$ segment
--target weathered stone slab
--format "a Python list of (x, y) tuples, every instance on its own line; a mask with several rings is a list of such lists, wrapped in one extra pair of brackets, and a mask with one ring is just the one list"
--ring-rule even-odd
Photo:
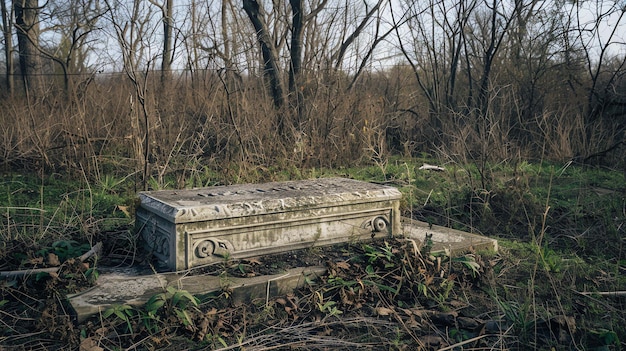
[(121, 269), (111, 272), (101, 274), (93, 288), (77, 294), (69, 295), (68, 298), (77, 318), (77, 322), (82, 322), (91, 316), (102, 312), (115, 305), (128, 305), (138, 307), (146, 303), (152, 296), (164, 292), (168, 286), (172, 286), (180, 290), (184, 290), (200, 298), (225, 289), (231, 290), (231, 298), (234, 303), (242, 303), (260, 299), (266, 300), (272, 297), (284, 295), (303, 285), (307, 279), (312, 279), (326, 272), (324, 267), (316, 266), (312, 267), (299, 267), (288, 269), (284, 273), (247, 278), (214, 276), (208, 275), (192, 275), (172, 273), (155, 274), (131, 269)]
[(314, 246), (327, 245), (378, 236), (388, 236), (400, 232), (399, 204), (401, 193), (392, 187), (341, 178), (326, 178), (313, 180), (222, 186), (198, 189), (140, 192), (141, 207), (137, 210), (136, 219), (142, 237), (149, 250), (171, 270), (178, 271), (231, 258), (246, 258)]
[(433, 243), (432, 252), (443, 251), (447, 251), (451, 254), (459, 254), (471, 250), (483, 250), (498, 251), (498, 244), (497, 240), (480, 235), (465, 232), (445, 227), (430, 225), (427, 223), (403, 217), (401, 222), (403, 235), (408, 238), (420, 241), (422, 244), (427, 234), (431, 235), (431, 239)]

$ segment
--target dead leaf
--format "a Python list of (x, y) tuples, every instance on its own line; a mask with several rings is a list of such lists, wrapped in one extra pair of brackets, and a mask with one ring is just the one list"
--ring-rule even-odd
[(342, 303), (348, 305), (352, 305), (354, 304), (356, 295), (352, 292), (348, 290), (341, 289), (340, 292), (341, 299)]
[(404, 323), (409, 327), (414, 328), (420, 328), (423, 326), (414, 318), (416, 317), (411, 315), (408, 320), (407, 319)]
[(57, 255), (53, 253), (48, 253), (48, 257), (47, 260), (49, 265), (52, 266), (60, 266), (61, 263)]
[(574, 317), (570, 316), (560, 315), (558, 315), (550, 319), (551, 324), (555, 325), (562, 329), (567, 330), (573, 333), (574, 332), (576, 331), (576, 322)]
[(349, 263), (345, 261), (340, 261), (342, 262), (337, 262), (336, 265), (339, 268), (346, 270), (350, 269), (350, 267), (351, 267)]
[(473, 330), (484, 324), (484, 322), (480, 320), (474, 318), (466, 317), (458, 317), (457, 320), (457, 324), (459, 328), (464, 329)]
[(118, 209), (124, 213), (128, 218), (131, 218), (131, 214), (129, 208), (129, 206), (125, 206), (117, 205), (117, 209)]
[(91, 338), (87, 338), (83, 340), (82, 340), (80, 344), (80, 351), (103, 351), (104, 349), (99, 346), (98, 345), (96, 341)]
[(412, 308), (405, 311), (407, 314), (410, 314), (406, 311), (409, 311), (412, 315), (417, 317), (421, 320), (428, 318), (434, 314), (435, 314), (435, 311), (422, 309), (418, 308)]
[(455, 321), (458, 316), (458, 313), (454, 311), (450, 311), (452, 312), (439, 312), (432, 315), (431, 318), (432, 322), (438, 325), (451, 326), (455, 324)]
[(400, 310), (406, 314), (408, 316), (412, 316), (413, 314), (413, 313), (410, 309), (406, 309), (402, 308)]
[(204, 338), (208, 332), (209, 323), (209, 319), (205, 317), (206, 318), (203, 318), (198, 328), (197, 335), (197, 339), (201, 341), (205, 339)]
[(455, 309), (460, 309), (468, 306), (468, 304), (467, 303), (460, 300), (450, 300), (449, 302), (450, 306), (451, 306)]
[(426, 335), (421, 337), (420, 336), (420, 341), (426, 346), (429, 348), (433, 348), (435, 349), (442, 348), (448, 346), (448, 345), (445, 340), (441, 337), (437, 335)]
[(247, 262), (252, 265), (261, 265), (262, 263), (259, 258), (248, 258), (243, 261)]
[(32, 265), (36, 265), (43, 264), (43, 257), (34, 257), (36, 258), (32, 258), (27, 262)]
[(375, 310), (376, 314), (380, 316), (387, 316), (395, 313), (396, 312), (392, 309), (385, 307), (376, 307)]

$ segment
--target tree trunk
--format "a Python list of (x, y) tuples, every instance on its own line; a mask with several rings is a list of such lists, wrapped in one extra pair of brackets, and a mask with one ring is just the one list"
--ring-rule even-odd
[(0, 0), (0, 4), (2, 13), (2, 18), (3, 34), (5, 45), (6, 78), (6, 88), (8, 93), (11, 95), (14, 89), (13, 68), (13, 58), (12, 53), (13, 49), (12, 42), (12, 25), (11, 21), (12, 17), (7, 8), (5, 0)]
[(39, 27), (38, 10), (39, 12), (38, 0), (17, 0), (14, 4), (17, 37), (18, 37), (20, 69), (26, 92), (37, 92), (41, 86), (41, 59), (38, 51)]
[(270, 92), (272, 97), (275, 108), (278, 110), (277, 119), (277, 128), (280, 135), (285, 137), (285, 117), (283, 109), (286, 99), (282, 81), (280, 75), (278, 61), (278, 55), (276, 47), (270, 35), (268, 27), (265, 18), (265, 13), (263, 7), (255, 0), (243, 0), (243, 7), (255, 29), (262, 54), (264, 66), (264, 74), (269, 81)]
[(165, 3), (162, 9), (163, 21), (163, 28), (164, 32), (163, 37), (163, 54), (161, 72), (161, 80), (163, 84), (169, 81), (171, 77), (172, 51), (172, 42), (173, 12), (173, 4), (174, 0), (165, 0)]
[(298, 87), (301, 68), (302, 56), (303, 29), (304, 23), (303, 4), (303, 0), (290, 0), (290, 5), (292, 9), (292, 29), (290, 54), (289, 88), (289, 92), (292, 103), (292, 107), (295, 109), (296, 113), (294, 124), (300, 131), (300, 127), (303, 117), (303, 96), (301, 91)]

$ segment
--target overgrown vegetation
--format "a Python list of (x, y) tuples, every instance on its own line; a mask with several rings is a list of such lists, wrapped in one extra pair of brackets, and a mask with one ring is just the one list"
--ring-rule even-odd
[[(232, 1), (110, 0), (25, 0), (9, 6), (2, 0), (3, 87), (0, 99), (0, 347), (23, 349), (269, 349), (345, 349), (357, 347), (376, 349), (620, 349), (624, 344), (626, 180), (625, 138), (626, 88), (622, 30), (626, 16), (626, 7), (616, 1), (393, 1), (331, 2), (322, 0), (278, 2), (243, 0), (243, 6)], [(305, 251), (311, 259), (326, 264), (330, 273), (291, 295), (236, 305), (225, 288), (221, 295), (199, 300), (182, 290), (165, 289), (143, 306), (121, 304), (84, 323), (73, 323), (65, 295), (88, 288), (98, 276), (98, 267), (149, 264), (150, 259), (138, 246), (132, 220), (139, 190), (312, 178), (332, 175), (393, 184), (404, 193), (402, 209), (407, 217), (498, 238), (502, 249), (497, 253), (472, 252), (456, 258), (429, 253), (426, 237), (421, 248), (397, 238), (351, 246), (342, 251)], [(221, 274), (263, 274), (270, 262), (225, 262)], [(446, 168), (440, 172), (419, 169), (424, 162)], [(99, 256), (90, 249), (102, 242)]]
[[(497, 237), (501, 243), (499, 253), (473, 252), (453, 258), (430, 251), (426, 241), (421, 245), (398, 238), (331, 248), (307, 250), (293, 255), (326, 265), (329, 272), (291, 294), (242, 304), (231, 301), (229, 290), (199, 299), (182, 290), (168, 288), (141, 306), (117, 305), (83, 323), (74, 323), (64, 296), (91, 286), (99, 267), (148, 263), (136, 245), (130, 214), (134, 205), (134, 182), (131, 178), (110, 180), (94, 185), (57, 176), (7, 175), (2, 178), (3, 214), (0, 229), (4, 239), (0, 255), (2, 271), (37, 272), (1, 277), (2, 325), (1, 345), (18, 349), (64, 348), (103, 349), (291, 349), (350, 349), (356, 346), (374, 349), (438, 349), (448, 347), (522, 349), (621, 349), (626, 338), (624, 310), (624, 223), (626, 219), (623, 181), (619, 172), (584, 168), (573, 164), (529, 163), (489, 165), (485, 174), (472, 164), (448, 163), (440, 173), (418, 169), (424, 163), (437, 164), (437, 159), (405, 159), (392, 157), (383, 164), (339, 169), (272, 168), (246, 174), (258, 181), (338, 175), (393, 184), (404, 193), (402, 212), (418, 219)], [(243, 276), (280, 272), (290, 260), (284, 257), (265, 257), (245, 262), (229, 261), (204, 274)], [(234, 182), (232, 173), (207, 172), (195, 181), (210, 184)], [(76, 258), (100, 240), (105, 244), (101, 256), (81, 262)], [(45, 267), (59, 268), (52, 273), (36, 271)], [(173, 174), (163, 180), (174, 185)]]

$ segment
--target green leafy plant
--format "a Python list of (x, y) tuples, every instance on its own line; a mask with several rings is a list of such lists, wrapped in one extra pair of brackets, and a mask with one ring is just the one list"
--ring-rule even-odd
[(161, 312), (164, 316), (175, 315), (180, 323), (189, 328), (193, 328), (194, 324), (188, 309), (191, 306), (197, 307), (199, 302), (197, 298), (185, 290), (180, 290), (168, 285), (164, 292), (154, 295), (148, 300), (144, 306), (145, 315), (141, 317), (147, 329), (155, 331), (158, 330), (158, 323), (161, 319)]
[(120, 305), (114, 305), (106, 310), (102, 313), (102, 317), (105, 319), (111, 318), (109, 317), (114, 316), (118, 319), (124, 322), (128, 331), (132, 334), (133, 330), (131, 322), (131, 319), (139, 313), (132, 306), (125, 304)]
[(52, 246), (55, 254), (62, 260), (77, 257), (86, 252), (90, 249), (90, 244), (86, 243), (81, 244), (76, 241), (72, 240), (60, 240), (53, 243)]
[(336, 306), (336, 302), (332, 300), (324, 301), (324, 297), (322, 292), (316, 291), (315, 293), (318, 299), (317, 308), (320, 312), (324, 313), (328, 316), (338, 316), (344, 313)]
[(467, 254), (462, 256), (452, 258), (452, 261), (461, 263), (464, 266), (469, 269), (473, 277), (477, 277), (480, 273), (480, 264), (476, 262), (476, 260), (475, 255), (471, 254)]
[(561, 271), (563, 267), (562, 266), (562, 259), (560, 255), (553, 250), (544, 245), (543, 247), (538, 247), (538, 253), (540, 257), (543, 264), (544, 268), (547, 272), (552, 272), (557, 273)]
[(530, 331), (534, 323), (534, 319), (532, 319), (531, 314), (531, 305), (527, 302), (521, 303), (521, 304), (515, 301), (498, 301), (500, 308), (504, 314), (506, 320), (511, 322), (516, 331), (522, 335)]
[(352, 280), (346, 280), (341, 277), (336, 277), (331, 275), (328, 279), (328, 284), (334, 287), (351, 287), (359, 284), (357, 283), (359, 282)]
[[(424, 241), (422, 246), (420, 250), (421, 255), (424, 257), (429, 257), (431, 253), (434, 243), (432, 239), (433, 234), (432, 233), (430, 234), (426, 233)], [(429, 226), (432, 226), (432, 223), (429, 222)]]
[(595, 337), (601, 345), (597, 350), (609, 350), (608, 346), (615, 346), (619, 351), (620, 347), (620, 340), (616, 332), (611, 330), (601, 329), (599, 330), (594, 330), (590, 331), (591, 336)]
[(68, 259), (77, 257), (88, 251), (90, 249), (90, 245), (86, 243), (81, 244), (74, 240), (59, 240), (54, 242), (51, 246), (37, 251), (36, 255), (42, 257), (46, 256), (47, 254), (52, 253), (57, 256), (62, 263)]
[(385, 241), (385, 247), (379, 247), (371, 245), (364, 245), (365, 255), (369, 264), (378, 264), (382, 263), (385, 269), (392, 268), (396, 265), (393, 262), (394, 255), (392, 246), (389, 243)]
[(89, 282), (93, 283), (94, 282), (98, 279), (99, 275), (99, 273), (96, 267), (91, 267), (84, 273)]
[(124, 183), (125, 179), (120, 179), (114, 176), (115, 175), (106, 174), (98, 180), (97, 184), (100, 189), (105, 193), (113, 194), (117, 193), (119, 186)]

